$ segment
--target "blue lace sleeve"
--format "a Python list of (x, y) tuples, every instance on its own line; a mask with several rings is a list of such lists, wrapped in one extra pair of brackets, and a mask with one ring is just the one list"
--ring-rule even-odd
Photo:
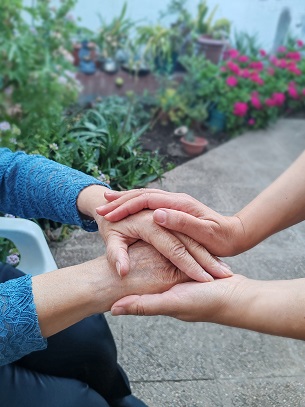
[(35, 306), (33, 300), (31, 278), (30, 274), (25, 276), (5, 282), (0, 284), (0, 366), (7, 364), (19, 359), (29, 353), (39, 350), (47, 348), (47, 340), (42, 337), (39, 325)]
[(28, 155), (22, 152), (13, 153), (9, 150), (5, 148), (0, 148), (0, 211), (10, 213), (25, 218), (44, 218), (49, 219), (63, 223), (77, 225), (82, 227), (88, 231), (93, 231), (97, 230), (96, 223), (91, 221), (85, 221), (81, 218), (76, 205), (77, 197), (81, 190), (90, 185), (97, 184), (109, 187), (109, 186), (88, 175), (37, 155)]

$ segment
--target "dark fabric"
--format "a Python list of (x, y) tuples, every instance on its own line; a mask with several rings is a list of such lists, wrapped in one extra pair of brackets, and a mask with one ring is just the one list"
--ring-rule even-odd
[[(104, 315), (94, 315), (49, 338), (48, 339), (48, 348), (41, 351), (34, 352), (20, 359), (14, 363), (0, 367), (0, 407), (7, 407), (39, 407), (43, 406), (70, 407), (81, 407), (102, 406), (115, 405), (115, 399), (119, 399), (131, 394), (127, 376), (117, 363), (117, 353), (115, 343)], [(23, 273), (8, 265), (0, 265), (0, 282), (23, 276)]]

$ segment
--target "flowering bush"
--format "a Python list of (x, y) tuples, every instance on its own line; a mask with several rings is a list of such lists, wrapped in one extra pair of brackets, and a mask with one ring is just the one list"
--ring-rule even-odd
[(305, 104), (305, 59), (304, 55), (305, 47), (301, 40), (294, 41), (290, 40), (287, 47), (280, 47), (275, 55), (269, 56), (265, 50), (260, 50), (256, 58), (250, 58), (245, 55), (240, 55), (237, 49), (227, 51), (228, 59), (224, 61), (220, 69), (220, 75), (214, 80), (217, 108), (226, 115), (227, 121), (227, 130), (231, 133), (239, 133), (245, 128), (260, 128), (265, 127), (281, 115), (302, 108)]

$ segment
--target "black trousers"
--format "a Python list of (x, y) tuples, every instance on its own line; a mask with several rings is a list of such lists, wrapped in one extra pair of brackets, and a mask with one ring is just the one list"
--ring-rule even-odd
[[(131, 394), (129, 383), (126, 375), (117, 362), (117, 352), (114, 340), (104, 315), (99, 314), (85, 319), (48, 339), (48, 348), (41, 351), (34, 352), (13, 363), (0, 367), (0, 407), (107, 407), (115, 405), (115, 401)], [(21, 277), (23, 273), (8, 265), (0, 264), (0, 282), (4, 282), (10, 279)]]

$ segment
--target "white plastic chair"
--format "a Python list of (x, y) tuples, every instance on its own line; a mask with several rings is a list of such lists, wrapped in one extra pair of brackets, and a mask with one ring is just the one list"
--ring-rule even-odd
[(17, 267), (22, 271), (34, 275), (36, 275), (54, 270), (58, 268), (41, 229), (37, 224), (29, 220), (17, 218), (12, 218), (0, 217), (0, 236), (11, 240), (15, 245), (21, 256), (21, 261)]

